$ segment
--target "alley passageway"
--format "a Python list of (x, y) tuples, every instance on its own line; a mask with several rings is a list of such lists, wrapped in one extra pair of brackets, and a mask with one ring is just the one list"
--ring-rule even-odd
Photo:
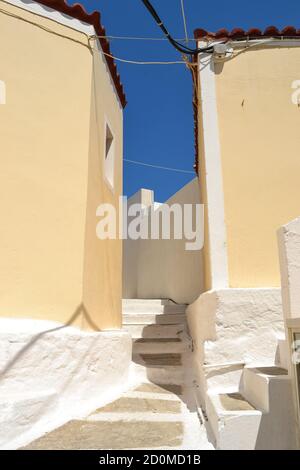
[(193, 373), (191, 361), (191, 344), (186, 327), (185, 306), (162, 300), (124, 300), (123, 304), (124, 326), (132, 335), (133, 347), (132, 378), (127, 391), (115, 401), (98, 409), (82, 420), (74, 420), (47, 434), (28, 445), (25, 449), (207, 449), (212, 447), (207, 438), (205, 417), (201, 413), (197, 405), (193, 381)]

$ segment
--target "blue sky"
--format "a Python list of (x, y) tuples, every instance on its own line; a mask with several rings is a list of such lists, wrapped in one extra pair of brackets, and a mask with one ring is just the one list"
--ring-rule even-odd
[[(194, 146), (192, 100), (192, 85), (190, 73), (183, 65), (159, 65), (153, 66), (133, 65), (117, 63), (125, 89), (128, 101), (124, 116), (124, 158), (140, 161), (151, 164), (188, 170), (193, 170), (194, 154)], [(290, 25), (300, 28), (300, 0), (252, 0), (248, 2), (216, 0), (212, 2), (197, 0), (185, 0), (185, 6), (189, 36), (193, 37), (194, 28), (202, 28), (214, 31), (223, 27), (230, 29), (237, 27), (247, 28), (254, 27), (264, 28), (272, 24), (280, 28)], [(161, 33), (140, 0), (81, 0), (88, 11), (99, 10), (102, 16), (102, 21), (108, 35), (117, 36), (161, 37)], [(129, 196), (142, 187), (155, 190), (156, 200), (162, 202), (192, 179), (195, 175), (178, 173), (140, 166), (124, 162), (124, 194)], [(155, 61), (180, 60), (180, 55), (166, 42), (149, 42), (112, 40), (111, 49), (116, 56), (132, 60)], [(153, 4), (174, 37), (183, 37), (184, 33), (181, 12), (180, 0), (152, 0)]]

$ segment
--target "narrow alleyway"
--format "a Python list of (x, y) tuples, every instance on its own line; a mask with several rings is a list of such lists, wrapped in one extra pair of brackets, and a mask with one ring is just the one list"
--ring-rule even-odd
[(191, 345), (186, 326), (184, 305), (177, 305), (169, 301), (153, 300), (123, 300), (124, 326), (131, 334), (133, 339), (133, 358), (131, 374), (131, 385), (128, 391), (115, 401), (97, 410), (82, 420), (74, 420), (38, 439), (26, 447), (26, 449), (207, 449), (212, 447), (207, 438), (205, 418), (199, 414), (193, 384), (193, 373), (190, 360)]

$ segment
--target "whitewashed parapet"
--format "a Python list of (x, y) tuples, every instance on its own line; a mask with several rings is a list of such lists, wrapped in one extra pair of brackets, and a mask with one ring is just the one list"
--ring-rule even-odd
[(281, 227), (278, 232), (278, 238), (279, 254), (281, 277), (283, 311), (285, 319), (291, 319), (300, 318), (300, 217)]
[(118, 397), (129, 385), (129, 371), (132, 349), (131, 336), (123, 330), (105, 331), (88, 331), (54, 322), (40, 320), (0, 318), (0, 449), (15, 449), (27, 444), (35, 439), (73, 419), (82, 419), (98, 408)]

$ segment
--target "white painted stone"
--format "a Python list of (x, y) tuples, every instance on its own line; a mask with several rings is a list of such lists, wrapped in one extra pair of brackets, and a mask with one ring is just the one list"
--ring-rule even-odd
[(198, 300), (187, 308), (187, 316), (189, 327), (197, 354), (204, 359), (206, 364), (219, 364), (231, 362), (241, 362), (250, 363), (257, 362), (269, 364), (275, 359), (278, 337), (284, 332), (281, 310), (281, 298), (279, 289), (273, 289), (225, 289), (214, 291), (210, 291), (201, 295)]
[[(201, 106), (199, 106), (201, 115), (199, 119), (203, 128), (203, 156), (205, 163), (205, 173), (207, 205), (209, 255), (211, 276), (211, 285), (213, 289), (227, 288), (229, 284), (228, 273), (227, 245), (225, 219), (223, 181), (222, 170), (221, 151), (217, 104), (216, 81), (216, 77), (213, 54), (201, 53), (198, 56), (198, 72)], [(206, 43), (203, 40), (198, 42), (199, 47), (205, 47)]]
[(286, 319), (293, 318), (300, 318), (300, 218), (298, 218), (279, 229), (278, 234), (279, 256), (281, 272), (281, 285), (282, 291), (283, 311)]
[(185, 323), (185, 315), (181, 314), (163, 314), (143, 313), (133, 313), (131, 314), (123, 314), (123, 321), (124, 325), (137, 324), (135, 325), (141, 324), (145, 325), (156, 324), (166, 324)]
[(203, 381), (205, 381), (208, 390), (214, 390), (214, 392), (220, 392), (225, 393), (234, 391), (238, 391), (239, 385), (243, 374), (244, 364), (238, 363), (230, 363), (226, 364), (212, 366), (208, 365), (203, 366)]
[[(188, 307), (186, 312), (189, 330), (193, 341), (194, 353), (193, 357), (202, 405), (207, 390), (214, 391), (223, 389), (227, 390), (232, 388), (238, 390), (243, 364), (274, 364), (278, 345), (278, 337), (282, 336), (284, 329), (281, 308), (281, 300), (280, 289), (224, 289), (207, 292), (203, 294), (192, 304)], [(215, 366), (213, 370), (207, 366)]]
[(271, 376), (266, 374), (262, 374), (259, 370), (245, 368), (242, 384), (242, 392), (248, 401), (257, 408), (263, 411), (263, 414), (257, 438), (256, 449), (284, 450), (297, 449), (297, 439), (296, 422), (293, 403), (292, 389), (290, 376)]
[(292, 396), (294, 408), (294, 418), (297, 423), (296, 428), (298, 448), (300, 448), (300, 419), (299, 396), (299, 384), (298, 369), (291, 359), (292, 359), (294, 351), (292, 345), (292, 339), (294, 331), (300, 331), (300, 217), (280, 228), (277, 235), (278, 239), (279, 256), (281, 277), (281, 286), (283, 309), (285, 324), (287, 343), (287, 356), (286, 356), (289, 372), (292, 378), (292, 388), (293, 394)]
[(288, 370), (289, 370), (290, 364), (290, 356), (288, 344), (287, 340), (284, 338), (279, 338), (278, 341), (278, 358), (276, 362), (276, 364)]
[(178, 395), (173, 394), (169, 393), (147, 392), (137, 391), (132, 391), (132, 390), (122, 394), (122, 397), (138, 399), (147, 399), (151, 400), (152, 399), (158, 399), (166, 401), (174, 401), (181, 402), (181, 397)]
[(0, 440), (1, 444), (5, 443), (4, 448), (8, 442), (8, 447), (15, 441), (16, 437), (24, 435), (26, 433), (30, 435), (31, 427), (37, 423), (41, 418), (43, 416), (57, 413), (55, 409), (58, 405), (58, 396), (56, 390), (50, 390), (46, 392), (40, 392), (36, 393), (34, 390), (30, 393), (21, 391), (17, 394), (9, 394), (0, 397), (0, 414), (1, 418), (0, 435)]
[[(127, 386), (132, 347), (131, 338), (125, 331), (85, 332), (73, 327), (67, 327), (58, 323), (35, 320), (11, 319), (0, 318), (0, 367), (1, 371), (0, 390), (0, 406), (4, 408), (0, 416), (0, 429), (5, 429), (13, 421), (15, 431), (13, 436), (8, 433), (0, 433), (0, 448), (13, 449), (25, 444), (71, 419), (79, 418), (86, 415), (98, 407), (118, 396)], [(24, 401), (20, 397), (20, 393), (28, 398), (30, 409), (23, 405)], [(11, 397), (10, 403), (5, 406), (1, 397)]]
[(206, 393), (206, 410), (209, 422), (216, 440), (217, 449), (249, 450), (253, 449), (262, 450), (284, 450), (297, 448), (295, 421), (292, 398), (292, 391), (290, 377), (285, 375), (275, 376), (264, 373), (259, 369), (245, 367), (239, 392), (255, 409), (251, 410), (228, 411), (222, 406), (219, 393), (224, 393), (223, 390)]
[(256, 448), (256, 443), (263, 412), (257, 410), (243, 411), (228, 411), (224, 409), (220, 401), (218, 393), (209, 393), (206, 398), (206, 409), (209, 422), (216, 440), (215, 444), (217, 449), (226, 450), (252, 450)]
[[(200, 449), (213, 448), (207, 439), (206, 429), (204, 420), (199, 419), (199, 412), (193, 391), (194, 372), (191, 359), (191, 342), (185, 324), (165, 325), (161, 324), (151, 325), (126, 325), (139, 330), (134, 330), (140, 340), (145, 336), (145, 331), (152, 331), (149, 338), (159, 338), (163, 341), (133, 342), (133, 361), (131, 367), (131, 379), (135, 389), (126, 393), (122, 397), (150, 399), (172, 400), (181, 402), (181, 413), (156, 413), (151, 412), (117, 413), (101, 413), (101, 420), (143, 421), (172, 422), (183, 421), (184, 428), (183, 441), (177, 449)], [(143, 316), (155, 306), (169, 306), (175, 305), (169, 301), (133, 299), (124, 302), (130, 313), (130, 304), (133, 308), (133, 317)], [(136, 386), (149, 381), (158, 384), (173, 384), (180, 385), (180, 396), (171, 392), (167, 393), (161, 393), (135, 390)], [(178, 321), (178, 313), (168, 314), (174, 322)], [(99, 421), (99, 411), (91, 418)], [(177, 355), (173, 359), (165, 357), (173, 353)], [(164, 314), (160, 312), (156, 317), (163, 318)], [(184, 310), (185, 306), (179, 305), (175, 307)], [(181, 340), (178, 342), (170, 342), (173, 338)], [(144, 357), (143, 354), (151, 354), (151, 358)], [(157, 356), (155, 360), (156, 365), (151, 365), (156, 354)], [(134, 310), (139, 304), (139, 311)], [(180, 355), (180, 360), (178, 363), (178, 355)], [(171, 365), (181, 363), (183, 365)]]
[[(203, 273), (202, 250), (194, 251), (186, 251), (186, 239), (172, 239), (173, 228), (171, 225), (171, 239), (124, 240), (123, 251), (123, 296), (129, 299), (133, 298), (150, 299), (171, 299), (180, 304), (193, 302), (203, 290)], [(199, 179), (195, 178), (164, 203), (169, 205), (178, 204), (183, 208), (184, 204), (200, 204)], [(128, 200), (128, 207), (133, 204), (140, 203), (147, 207), (155, 206), (153, 191), (142, 189)], [(145, 215), (146, 222), (150, 225), (151, 216)]]
[(276, 376), (276, 377), (261, 373), (258, 369), (251, 367), (245, 367), (243, 375), (242, 386), (242, 392), (246, 399), (256, 408), (266, 412), (274, 411), (274, 401), (277, 401), (277, 404), (281, 406), (280, 400), (285, 396), (291, 398), (291, 382), (289, 376)]
[(184, 381), (184, 371), (182, 366), (146, 366), (146, 364), (134, 364), (134, 372), (135, 378), (137, 382), (141, 382), (150, 381), (154, 383), (163, 384), (170, 384), (181, 385)]
[(186, 305), (177, 304), (168, 299), (164, 300), (158, 299), (123, 299), (122, 304), (122, 308), (123, 314), (143, 313), (168, 314), (184, 314), (186, 310)]
[(165, 339), (165, 341), (157, 342), (153, 341), (141, 342), (142, 341), (133, 340), (133, 354), (150, 354), (177, 353), (181, 353), (186, 351), (190, 349), (190, 343), (188, 340), (184, 341), (174, 342), (168, 342), (168, 339)]
[(151, 325), (137, 324), (139, 325), (133, 324), (128, 324), (123, 326), (124, 330), (128, 331), (133, 338), (167, 338), (180, 337), (184, 331), (185, 327), (183, 324), (167, 325)]

